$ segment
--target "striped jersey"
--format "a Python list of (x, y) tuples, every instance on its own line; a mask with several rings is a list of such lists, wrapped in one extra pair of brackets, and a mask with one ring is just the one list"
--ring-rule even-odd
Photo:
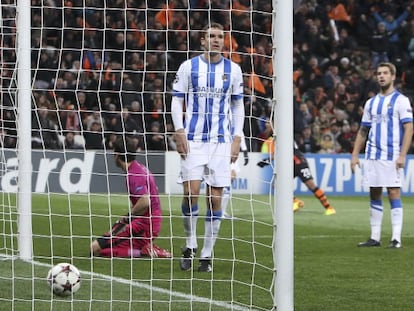
[(209, 63), (201, 54), (182, 63), (177, 72), (173, 85), (173, 96), (184, 98), (185, 102), (185, 107), (184, 128), (187, 135), (187, 139), (192, 141), (213, 142), (229, 142), (232, 140), (231, 135), (231, 100), (236, 99), (241, 99), (243, 96), (243, 78), (240, 66), (226, 58), (222, 57), (217, 63)]
[(409, 122), (413, 122), (413, 115), (411, 105), (408, 98), (396, 90), (385, 96), (378, 94), (366, 101), (362, 118), (361, 125), (370, 128), (365, 149), (365, 158), (375, 160), (395, 160), (399, 157), (404, 132), (403, 128), (403, 124)]

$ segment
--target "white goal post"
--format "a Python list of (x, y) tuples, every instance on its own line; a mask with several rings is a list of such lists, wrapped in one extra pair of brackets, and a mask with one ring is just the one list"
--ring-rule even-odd
[[(205, 1), (183, 0), (58, 0), (42, 1), (6, 0), (0, 6), (1, 50), (1, 66), (0, 257), (4, 264), (0, 271), (0, 281), (9, 289), (0, 295), (1, 302), (11, 310), (71, 308), (75, 310), (247, 310), (293, 310), (293, 217), (291, 206), (293, 189), (292, 176), (293, 109), (291, 105), (292, 91), (292, 39), (293, 4), (274, 0)], [(214, 268), (211, 274), (180, 270), (178, 263), (185, 240), (181, 211), (181, 190), (177, 182), (179, 162), (175, 147), (170, 109), (172, 81), (181, 62), (200, 53), (199, 37), (202, 27), (212, 21), (225, 25), (225, 56), (239, 64), (243, 72), (245, 91), (244, 97), (246, 116), (244, 129), (248, 151), (248, 164), (241, 151), (238, 161), (239, 171), (232, 184), (228, 209), (231, 219), (223, 219), (214, 254)], [(129, 202), (124, 173), (114, 164), (113, 143), (118, 136), (133, 138), (137, 147), (137, 160), (150, 168), (158, 184), (163, 210), (162, 231), (154, 243), (171, 251), (173, 258), (101, 258), (90, 256), (89, 245), (96, 238), (109, 230), (114, 222), (128, 211)], [(53, 295), (45, 280), (48, 269), (59, 262), (70, 262), (81, 270), (81, 288), (76, 294), (65, 299)], [(275, 161), (282, 165), (262, 168), (256, 164), (268, 156), (259, 149), (266, 139), (282, 132), (276, 143)], [(202, 245), (204, 225), (205, 203), (200, 200), (198, 239)], [(275, 133), (265, 130), (269, 123)]]

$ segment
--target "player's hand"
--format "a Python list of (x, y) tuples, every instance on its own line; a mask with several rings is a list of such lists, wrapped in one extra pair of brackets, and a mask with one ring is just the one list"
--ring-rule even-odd
[(351, 166), (351, 172), (354, 173), (355, 173), (355, 168), (356, 166), (360, 167), (359, 157), (357, 156), (352, 156), (350, 164)]
[(405, 161), (405, 156), (401, 156), (401, 155), (397, 158), (396, 163), (396, 165), (397, 169), (404, 168), (406, 160)]
[(176, 146), (177, 152), (180, 154), (181, 158), (185, 159), (188, 153), (188, 144), (185, 132), (184, 133), (184, 129), (180, 129), (175, 132), (175, 136)]
[(257, 163), (258, 166), (260, 167), (264, 167), (270, 165), (270, 158), (265, 158), (267, 159), (264, 159)]
[(131, 221), (131, 216), (132, 215), (128, 214), (118, 220), (119, 223), (122, 224), (129, 224)]
[(244, 166), (245, 166), (247, 165), (249, 161), (248, 152), (246, 149), (244, 152), (243, 150), (244, 160)]
[(240, 151), (240, 143), (241, 141), (240, 136), (235, 136), (231, 145), (231, 163), (232, 163), (236, 162)]
[(113, 236), (114, 236), (119, 232), (123, 230), (123, 227), (124, 229), (126, 225), (130, 224), (132, 217), (128, 212), (128, 214), (118, 219), (113, 225), (111, 229), (111, 232), (104, 235), (108, 237), (112, 235)]

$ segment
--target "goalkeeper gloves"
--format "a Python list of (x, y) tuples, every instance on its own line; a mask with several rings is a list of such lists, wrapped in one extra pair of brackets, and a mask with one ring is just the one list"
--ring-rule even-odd
[(118, 220), (118, 223), (123, 224), (129, 224), (134, 217), (134, 216), (129, 213), (128, 214), (122, 217)]
[(262, 168), (263, 167), (267, 166), (268, 164), (269, 166), (271, 161), (270, 158), (265, 158), (267, 159), (264, 159), (257, 163), (258, 166)]
[(113, 225), (110, 232), (109, 232), (103, 235), (107, 237), (108, 237), (112, 235), (113, 236), (117, 235), (120, 232), (125, 228), (125, 226), (129, 224), (131, 219), (130, 215), (129, 214), (127, 215), (122, 217), (117, 220)]
[(249, 161), (248, 152), (246, 149), (244, 152), (243, 150), (244, 160), (244, 166), (245, 166), (247, 165)]

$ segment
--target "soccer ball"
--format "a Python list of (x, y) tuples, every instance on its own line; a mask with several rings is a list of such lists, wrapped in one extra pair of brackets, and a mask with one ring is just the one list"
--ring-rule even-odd
[(59, 263), (50, 269), (47, 275), (47, 281), (52, 290), (54, 294), (61, 296), (68, 296), (75, 293), (79, 290), (80, 286), (80, 273), (78, 269), (73, 265), (69, 263)]

